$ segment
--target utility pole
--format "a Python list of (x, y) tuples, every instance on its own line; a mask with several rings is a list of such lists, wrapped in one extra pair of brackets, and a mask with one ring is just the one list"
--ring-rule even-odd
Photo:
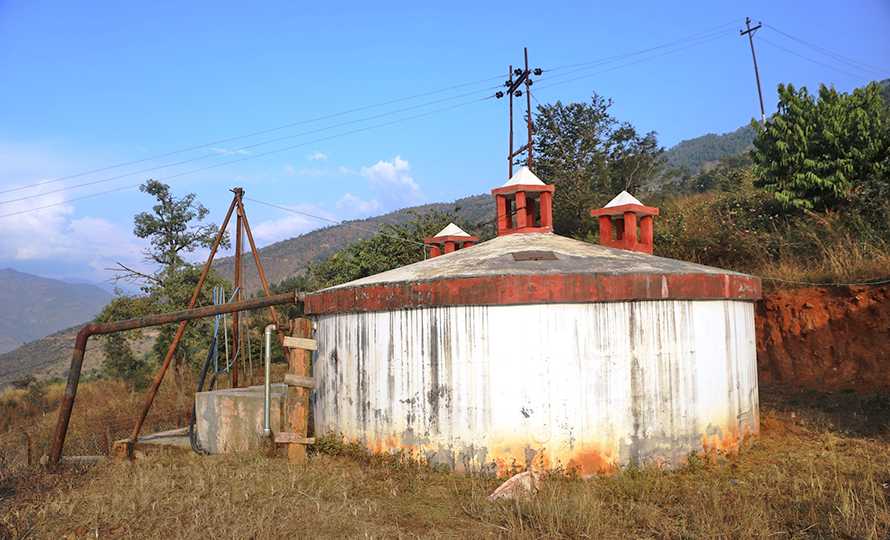
[[(511, 92), (509, 95), (509, 139), (508, 162), (508, 179), (513, 176), (513, 161), (511, 156), (513, 155), (513, 95)], [(508, 86), (512, 86), (513, 72), (512, 64), (508, 66), (508, 79), (505, 83), (509, 83)]]
[[(531, 170), (533, 167), (533, 148), (532, 141), (533, 129), (531, 113), (531, 92), (530, 88), (532, 81), (527, 75), (525, 81), (526, 89), (527, 113), (527, 165)], [(524, 48), (524, 69), (526, 74), (529, 74), (528, 57), (528, 52), (527, 48)]]
[[(544, 71), (540, 68), (528, 69), (528, 50), (524, 47), (524, 69), (509, 67), (508, 79), (504, 84), (507, 90), (495, 92), (495, 96), (498, 100), (508, 95), (509, 109), (509, 147), (507, 159), (508, 163), (508, 178), (513, 176), (513, 161), (515, 157), (523, 152), (527, 152), (527, 164), (530, 169), (533, 165), (532, 139), (534, 130), (531, 112), (531, 102), (530, 87), (533, 83), (531, 75), (540, 76)], [(523, 90), (518, 89), (525, 84), (527, 127), (527, 143), (514, 151), (513, 146), (513, 98), (523, 96)]]
[(745, 22), (747, 30), (740, 30), (740, 36), (748, 35), (750, 47), (751, 50), (758, 92), (761, 115), (761, 125), (765, 124), (765, 112), (758, 67), (755, 50), (753, 43), (753, 34), (762, 27), (762, 23), (760, 21), (755, 27), (751, 27), (751, 18), (747, 16)]

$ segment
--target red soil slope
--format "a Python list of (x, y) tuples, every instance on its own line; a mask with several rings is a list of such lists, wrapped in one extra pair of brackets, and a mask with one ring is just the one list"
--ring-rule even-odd
[(890, 389), (890, 286), (875, 287), (811, 288), (776, 291), (765, 295), (756, 308), (756, 321), (759, 381), (763, 384), (778, 384), (816, 390), (830, 390), (849, 389), (864, 392)]

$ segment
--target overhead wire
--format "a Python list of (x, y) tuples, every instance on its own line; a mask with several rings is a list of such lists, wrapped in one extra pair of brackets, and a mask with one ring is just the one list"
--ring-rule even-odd
[(458, 84), (435, 90), (394, 99), (307, 119), (300, 120), (273, 127), (190, 146), (134, 160), (127, 161), (42, 181), (3, 190), (0, 190), (0, 194), (11, 193), (62, 181), (85, 176), (117, 168), (134, 165), (167, 157), (261, 135), (297, 126), (326, 120), (362, 111), (420, 98), (491, 81), (501, 79), (502, 75)]
[(351, 227), (368, 233), (406, 242), (426, 247), (426, 244), (413, 240), (380, 232), (379, 229), (373, 229), (343, 220), (338, 220), (321, 216), (281, 205), (260, 200), (250, 197), (244, 197), (245, 200), (298, 215), (337, 225), (342, 225)]
[[(457, 108), (493, 99), (493, 95), (479, 98), (409, 116), (348, 131), (267, 151), (262, 153), (250, 155), (158, 178), (165, 181), (232, 164), (263, 157), (305, 146), (349, 135), (400, 123), (442, 112), (453, 110)], [(65, 200), (0, 215), (0, 219), (26, 214), (32, 212), (67, 204), (125, 190), (137, 188), (141, 184), (132, 184), (81, 196), (70, 198)]]
[[(374, 115), (330, 125), (294, 134), (282, 136), (235, 148), (227, 153), (234, 153), (243, 152), (266, 145), (296, 138), (337, 128), (386, 117), (391, 115), (427, 107), (432, 105), (466, 97), (473, 95), (477, 95), (480, 91), (474, 91), (455, 95)], [(214, 152), (162, 165), (154, 166), (122, 174), (100, 179), (15, 198), (0, 201), (0, 205), (10, 204), (32, 199), (45, 197), (53, 194), (104, 183), (154, 171), (222, 156)]]
[(844, 74), (856, 79), (861, 79), (868, 76), (861, 74), (853, 73), (839, 67), (807, 56), (778, 44), (762, 36), (758, 38), (760, 42), (765, 43), (770, 46), (783, 51), (800, 58)]
[(726, 37), (731, 34), (727, 33), (711, 36), (711, 37), (688, 44), (682, 47), (677, 48), (658, 54), (646, 57), (629, 62), (609, 67), (609, 68), (565, 79), (555, 78), (548, 78), (551, 83), (541, 86), (536, 89), (540, 90), (573, 82), (594, 76), (613, 71), (665, 56), (685, 50)]
[[(191, 146), (157, 155), (121, 163), (5, 190), (0, 190), (0, 194), (20, 191), (90, 174), (154, 160), (195, 150), (276, 131), (302, 124), (310, 123), (345, 115), (354, 112), (418, 98), (490, 81), (501, 77), (497, 76), (450, 86), (446, 88), (399, 98), (318, 117), (285, 124), (271, 128)], [(35, 198), (41, 198), (57, 193), (104, 183), (136, 175), (221, 156), (217, 151), (199, 156), (137, 170), (109, 177), (15, 198), (0, 201), (0, 205), (14, 203)], [(226, 152), (231, 153), (244, 151), (264, 145), (382, 117), (427, 106), (436, 103), (468, 96), (471, 92), (363, 118), (340, 123), (312, 130), (242, 146)], [(602, 64), (685, 42), (689, 40), (709, 36), (715, 31), (735, 23), (729, 22), (718, 26), (704, 32), (691, 35), (677, 40), (640, 50), (591, 61), (560, 66), (546, 70), (550, 72), (583, 65), (587, 67), (562, 73), (560, 77), (590, 68), (597, 64)], [(112, 192), (118, 190), (110, 190), (104, 193)], [(495, 86), (489, 89), (499, 88)]]
[(568, 68), (589, 65), (597, 65), (634, 56), (667, 47), (683, 43), (692, 39), (703, 37), (715, 32), (724, 30), (733, 25), (737, 24), (737, 21), (733, 20), (711, 28), (702, 32), (689, 35), (675, 40), (639, 50), (619, 54), (594, 60), (558, 66), (546, 69), (546, 71), (556, 71)]
[(763, 26), (787, 38), (799, 43), (849, 66), (855, 68), (865, 71), (871, 71), (875, 74), (881, 76), (886, 76), (887, 69), (874, 66), (857, 60), (838, 53), (819, 45), (809, 42), (784, 31), (770, 24), (763, 24)]

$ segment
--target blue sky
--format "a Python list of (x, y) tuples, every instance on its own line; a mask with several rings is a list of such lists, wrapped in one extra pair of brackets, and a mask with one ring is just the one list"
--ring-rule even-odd
[[(755, 36), (768, 113), (775, 105), (775, 86), (781, 81), (812, 87), (823, 81), (845, 91), (890, 74), (890, 3), (885, 0), (838, 2), (687, 2), (487, 3), (345, 3), (335, 8), (286, 2), (61, 2), (0, 0), (0, 191), (401, 98), (471, 83), (451, 90), (222, 143), (154, 160), (0, 195), (0, 201), (44, 194), (31, 199), (0, 203), (0, 215), (54, 205), (0, 220), (0, 265), (53, 277), (103, 280), (115, 260), (139, 265), (143, 244), (132, 236), (132, 216), (151, 202), (134, 188), (77, 201), (71, 199), (139, 183), (149, 177), (167, 179), (177, 193), (196, 192), (218, 223), (227, 205), (230, 186), (243, 185), (248, 196), (335, 219), (361, 217), (423, 202), (444, 201), (487, 191), (505, 180), (506, 104), (489, 98), (509, 63), (519, 63), (523, 46), (529, 46), (532, 65), (548, 70), (534, 85), (539, 102), (587, 100), (593, 91), (614, 99), (613, 114), (644, 131), (655, 130), (664, 146), (709, 132), (731, 131), (759, 114), (748, 43), (737, 34), (746, 15), (770, 25)], [(248, 202), (248, 211), (260, 244), (267, 244), (326, 224)], [(577, 71), (568, 66), (674, 42), (672, 46)], [(782, 35), (778, 30), (877, 69), (842, 61)], [(193, 161), (80, 188), (71, 186), (186, 160)], [(257, 154), (292, 147), (263, 157)]]

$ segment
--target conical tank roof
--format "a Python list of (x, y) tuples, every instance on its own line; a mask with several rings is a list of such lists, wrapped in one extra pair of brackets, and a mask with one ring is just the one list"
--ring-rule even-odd
[(436, 234), (434, 238), (441, 237), (449, 236), (472, 237), (464, 231), (459, 227), (452, 222)]
[(547, 185), (537, 177), (527, 166), (522, 166), (502, 187), (506, 187), (516, 185)]
[(641, 202), (628, 192), (624, 190), (610, 201), (610, 202), (605, 205), (605, 208), (615, 207), (620, 206), (632, 204), (637, 205), (644, 206)]
[(500, 236), (468, 249), (429, 259), (309, 294), (306, 300), (307, 313), (323, 313), (341, 311), (369, 311), (443, 305), (474, 305), (617, 301), (621, 300), (716, 299), (754, 300), (760, 297), (760, 282), (758, 278), (707, 266), (584, 242), (549, 233), (527, 233)]

